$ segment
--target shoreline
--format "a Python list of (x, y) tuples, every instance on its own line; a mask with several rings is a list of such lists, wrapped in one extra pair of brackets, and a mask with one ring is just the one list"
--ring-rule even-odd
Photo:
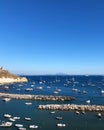
[(3, 77), (1, 78), (0, 79), (0, 84), (4, 84), (17, 83), (28, 82), (27, 78), (23, 77), (14, 78), (10, 78), (6, 77), (8, 78)]

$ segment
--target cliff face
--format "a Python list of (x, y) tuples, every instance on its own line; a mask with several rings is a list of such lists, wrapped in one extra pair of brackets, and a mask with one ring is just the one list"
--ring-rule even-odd
[(12, 74), (6, 70), (5, 70), (1, 68), (0, 69), (0, 84), (7, 83), (20, 82), (27, 82), (28, 81), (27, 78), (23, 77), (20, 77), (16, 75)]

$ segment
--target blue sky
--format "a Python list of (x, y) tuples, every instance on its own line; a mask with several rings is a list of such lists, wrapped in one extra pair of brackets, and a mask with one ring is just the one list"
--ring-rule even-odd
[(104, 0), (0, 0), (0, 65), (3, 66), (10, 71), (17, 74), (54, 74), (58, 73), (77, 74), (104, 74), (104, 31)]

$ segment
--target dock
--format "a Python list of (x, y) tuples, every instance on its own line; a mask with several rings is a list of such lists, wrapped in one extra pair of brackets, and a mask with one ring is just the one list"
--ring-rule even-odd
[(0, 97), (3, 98), (4, 98), (18, 99), (19, 101), (19, 99), (26, 100), (32, 100), (45, 101), (68, 101), (75, 100), (75, 98), (74, 97), (64, 96), (60, 96), (46, 95), (37, 95), (23, 94), (16, 94), (4, 93), (0, 93)]
[(38, 109), (43, 110), (54, 110), (69, 111), (82, 111), (83, 113), (83, 111), (98, 112), (104, 112), (104, 106), (102, 105), (83, 105), (69, 104), (49, 104), (45, 105), (40, 105), (39, 104)]

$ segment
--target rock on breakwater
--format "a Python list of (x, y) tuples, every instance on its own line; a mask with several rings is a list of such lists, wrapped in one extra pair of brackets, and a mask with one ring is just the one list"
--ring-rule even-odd
[(45, 105), (40, 105), (39, 104), (38, 109), (43, 110), (58, 110), (71, 111), (84, 111), (97, 112), (103, 112), (104, 110), (104, 106), (98, 105), (83, 105), (69, 104), (60, 104), (62, 105), (58, 104), (49, 104)]
[(32, 100), (36, 100), (49, 101), (68, 101), (75, 100), (75, 98), (67, 96), (53, 96), (49, 95), (51, 96), (47, 95), (36, 95), (22, 94), (14, 94), (4, 93), (0, 93), (0, 97), (4, 98), (8, 98), (19, 99)]

